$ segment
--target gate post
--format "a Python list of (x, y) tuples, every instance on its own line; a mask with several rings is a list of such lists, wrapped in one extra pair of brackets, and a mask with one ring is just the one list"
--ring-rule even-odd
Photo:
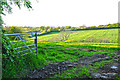
[(37, 30), (35, 33), (35, 39), (36, 51), (36, 56), (37, 54)]

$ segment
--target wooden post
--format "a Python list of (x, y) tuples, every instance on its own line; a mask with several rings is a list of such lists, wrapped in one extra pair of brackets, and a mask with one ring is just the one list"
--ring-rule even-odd
[(37, 54), (37, 30), (35, 33), (35, 39), (36, 51), (36, 56)]

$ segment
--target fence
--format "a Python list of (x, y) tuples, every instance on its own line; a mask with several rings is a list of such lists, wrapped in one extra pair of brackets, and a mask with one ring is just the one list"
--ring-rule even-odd
[[(35, 49), (36, 56), (37, 54), (37, 33), (39, 32), (29, 32), (27, 33), (23, 33), (9, 34), (4, 34), (7, 36), (16, 36), (12, 42), (10, 43), (17, 43), (17, 48), (14, 48), (15, 50), (20, 49), (25, 47), (28, 48), (28, 49), (16, 52), (19, 53), (21, 53), (29, 50), (31, 53), (35, 53), (31, 50), (34, 49)], [(27, 34), (35, 34), (35, 38), (33, 39), (21, 40), (23, 39), (19, 36), (22, 35), (26, 35)], [(34, 44), (28, 45), (26, 45), (25, 41), (29, 41), (30, 40), (34, 40)], [(18, 43), (20, 42), (24, 42), (23, 43), (25, 46), (18, 47)], [(34, 46), (35, 44), (35, 47), (34, 48), (30, 48), (30, 46)], [(20, 56), (23, 56), (27, 54), (28, 54), (30, 53), (26, 53)], [(39, 33), (41, 33), (40, 31)], [(16, 40), (18, 41), (15, 41)]]

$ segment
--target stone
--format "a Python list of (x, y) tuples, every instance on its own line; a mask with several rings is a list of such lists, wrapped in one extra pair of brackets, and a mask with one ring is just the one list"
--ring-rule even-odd
[(49, 73), (50, 75), (54, 75), (54, 73)]
[(73, 65), (71, 64), (69, 64), (68, 67), (73, 67)]
[(74, 63), (74, 65), (77, 65), (79, 63)]
[(46, 73), (48, 73), (48, 71), (43, 71)]
[(61, 62), (58, 64), (65, 64), (65, 62)]
[(106, 76), (101, 76), (101, 78), (109, 78)]
[(109, 76), (113, 76), (117, 74), (118, 73), (103, 73), (104, 75)]
[(118, 67), (113, 65), (112, 67), (111, 65), (111, 68), (116, 70), (117, 68), (118, 70)]
[(57, 69), (60, 70), (60, 69), (59, 65)]
[(91, 75), (95, 78), (100, 78), (101, 74), (99, 73), (94, 73)]

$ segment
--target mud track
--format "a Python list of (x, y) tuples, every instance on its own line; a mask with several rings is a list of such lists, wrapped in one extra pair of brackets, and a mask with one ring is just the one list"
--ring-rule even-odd
[[(67, 62), (61, 61), (63, 62), (58, 62), (51, 64), (47, 65), (43, 68), (42, 68), (39, 70), (34, 70), (34, 71), (29, 73), (26, 77), (29, 78), (48, 78), (54, 76), (56, 74), (58, 74), (62, 72), (71, 68), (73, 68), (78, 65), (87, 65), (89, 63), (93, 63), (93, 66), (95, 62), (99, 62), (105, 60), (110, 60), (110, 59), (108, 55), (110, 53), (97, 54), (99, 53), (94, 53), (92, 57), (83, 57), (78, 60), (78, 61), (71, 62)], [(109, 68), (108, 67), (108, 65), (106, 70), (106, 67), (103, 67), (103, 69), (99, 69), (98, 71), (101, 71), (96, 73), (95, 72), (90, 75), (94, 78), (110, 78), (117, 75), (120, 71), (119, 68), (120, 70), (120, 65), (118, 64), (119, 65), (110, 64), (110, 65)], [(115, 58), (114, 56), (114, 60), (118, 60), (120, 58), (120, 54), (116, 53), (117, 55)], [(107, 72), (107, 70), (108, 69), (112, 71), (113, 70), (114, 72)], [(113, 67), (117, 67), (117, 69), (114, 69), (110, 68), (111, 67), (113, 66)], [(92, 51), (94, 50), (90, 50), (88, 51)]]

